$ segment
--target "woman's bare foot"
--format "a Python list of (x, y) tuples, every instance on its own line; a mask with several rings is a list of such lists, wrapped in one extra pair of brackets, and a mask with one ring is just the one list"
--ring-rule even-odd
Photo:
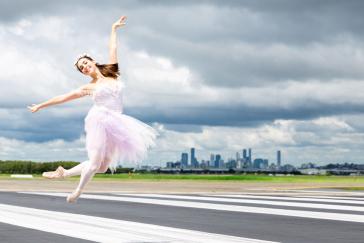
[(55, 171), (45, 172), (43, 172), (42, 176), (50, 179), (59, 178), (64, 178), (65, 176), (65, 169), (61, 166), (59, 166)]
[(71, 194), (67, 196), (67, 201), (68, 203), (72, 203), (76, 202), (79, 197), (80, 196), (82, 192), (79, 190), (75, 190), (75, 191), (71, 193)]

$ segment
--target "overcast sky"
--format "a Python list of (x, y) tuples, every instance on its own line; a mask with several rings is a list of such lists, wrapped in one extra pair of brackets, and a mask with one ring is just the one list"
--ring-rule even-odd
[(244, 148), (253, 148), (253, 158), (266, 158), (276, 163), (275, 150), (281, 150), (283, 162), (297, 165), (306, 162), (321, 164), (345, 162), (364, 163), (363, 147), (364, 143), (364, 7), (364, 1), (302, 1), (298, 0), (276, 1), (66, 1), (2, 1), (0, 3), (0, 85), (0, 160), (11, 159), (42, 161), (71, 160), (82, 161), (87, 159), (84, 147), (84, 118), (92, 104), (91, 98), (87, 97), (64, 104), (47, 108), (33, 114), (25, 107), (71, 90), (90, 81), (73, 67), (77, 55), (87, 52), (101, 63), (108, 61), (108, 40), (112, 23), (122, 15), (128, 15), (127, 25), (118, 31), (118, 54), (123, 81), (127, 85), (124, 94), (124, 112), (153, 126), (161, 132), (156, 147), (151, 150), (145, 164), (162, 165), (166, 162), (180, 159), (180, 152), (189, 152), (190, 147), (195, 147), (198, 159), (208, 159), (210, 153), (221, 153), (225, 161)]

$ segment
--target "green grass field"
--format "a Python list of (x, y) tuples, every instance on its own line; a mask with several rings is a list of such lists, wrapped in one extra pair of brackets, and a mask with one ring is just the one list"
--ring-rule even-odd
[[(286, 183), (303, 182), (328, 182), (359, 183), (364, 183), (364, 176), (315, 176), (309, 175), (281, 176), (255, 175), (207, 175), (185, 174), (176, 174), (174, 175), (168, 174), (113, 174), (115, 175), (108, 174), (98, 174), (93, 178), (96, 180), (150, 180), (154, 181), (169, 180), (188, 180), (211, 181), (225, 181), (248, 182), (277, 182), (281, 183), (288, 182)], [(27, 180), (42, 179), (41, 175), (35, 174), (33, 179), (11, 178), (9, 174), (0, 174), (0, 179)], [(78, 176), (71, 179), (78, 179)]]

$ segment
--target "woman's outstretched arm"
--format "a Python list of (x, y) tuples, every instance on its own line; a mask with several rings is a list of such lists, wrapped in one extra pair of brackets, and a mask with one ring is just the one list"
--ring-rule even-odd
[(38, 104), (32, 104), (32, 106), (28, 106), (29, 110), (33, 113), (43, 108), (53, 105), (64, 103), (68, 101), (70, 101), (74, 99), (80, 98), (87, 95), (91, 95), (91, 90), (88, 84), (83, 86), (77, 89), (71, 91), (65, 94), (56, 96), (42, 103)]
[(121, 18), (112, 25), (111, 36), (110, 35), (109, 50), (109, 64), (111, 64), (118, 63), (117, 56), (117, 37), (116, 32), (117, 28), (118, 28), (125, 25), (126, 17), (127, 16), (122, 16)]

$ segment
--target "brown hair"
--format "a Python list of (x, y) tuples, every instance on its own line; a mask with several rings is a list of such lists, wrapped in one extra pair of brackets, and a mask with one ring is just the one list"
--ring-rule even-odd
[[(106, 77), (110, 77), (116, 79), (120, 74), (119, 70), (118, 63), (110, 64), (100, 64), (96, 63), (96, 67), (100, 70), (101, 74)], [(85, 58), (91, 61), (95, 61), (92, 58), (86, 55), (82, 55), (84, 56), (79, 57), (75, 64), (75, 65), (80, 72), (82, 73), (82, 72), (78, 66), (77, 64), (78, 62), (81, 58)]]

